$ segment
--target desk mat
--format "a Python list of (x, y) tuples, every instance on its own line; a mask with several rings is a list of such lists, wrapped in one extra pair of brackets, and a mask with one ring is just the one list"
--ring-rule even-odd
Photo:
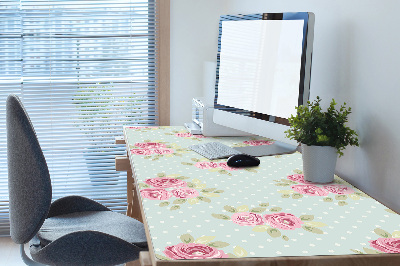
[(300, 153), (264, 157), (260, 157), (261, 164), (257, 167), (235, 169), (226, 165), (226, 160), (209, 160), (192, 151), (188, 147), (193, 144), (217, 141), (232, 147), (238, 146), (269, 145), (273, 140), (257, 137), (205, 137), (201, 135), (192, 135), (182, 127), (124, 127), (124, 133), (135, 174), (155, 255), (160, 260), (257, 257), (297, 256), (400, 253), (400, 216), (363, 192), (337, 176), (331, 184), (314, 184), (304, 180), (302, 172), (302, 159)]

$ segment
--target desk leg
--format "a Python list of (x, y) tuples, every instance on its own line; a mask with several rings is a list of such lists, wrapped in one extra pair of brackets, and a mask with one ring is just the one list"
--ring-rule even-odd
[(133, 208), (133, 200), (134, 188), (133, 181), (132, 172), (133, 171), (129, 170), (127, 172), (127, 210), (126, 215), (130, 217), (134, 217), (132, 216)]
[(127, 212), (127, 216), (131, 217), (141, 222), (143, 222), (139, 204), (139, 199), (138, 194), (135, 187), (134, 182), (133, 174), (131, 170), (127, 170), (127, 199), (128, 205)]

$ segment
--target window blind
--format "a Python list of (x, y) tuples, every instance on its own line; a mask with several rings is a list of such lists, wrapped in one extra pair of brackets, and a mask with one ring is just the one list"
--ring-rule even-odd
[(79, 195), (88, 197), (98, 201), (116, 211), (126, 211), (126, 173), (115, 171), (114, 159), (116, 155), (122, 155), (126, 153), (124, 145), (114, 145), (116, 136), (122, 135), (122, 125), (144, 125), (158, 125), (157, 95), (157, 34), (156, 3), (152, 0), (100, 0), (92, 1), (70, 0), (9, 0), (0, 2), (0, 162), (0, 235), (9, 235), (5, 111), (5, 101), (8, 93), (15, 93), (21, 98), (32, 120), (49, 167), (53, 189), (53, 200), (68, 195)]

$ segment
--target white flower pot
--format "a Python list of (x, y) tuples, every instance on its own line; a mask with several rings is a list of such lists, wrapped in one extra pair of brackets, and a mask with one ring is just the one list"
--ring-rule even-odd
[(311, 182), (318, 183), (331, 183), (334, 179), (334, 173), (338, 156), (336, 147), (326, 146), (309, 146), (301, 143), (302, 149), (303, 167), (304, 179)]

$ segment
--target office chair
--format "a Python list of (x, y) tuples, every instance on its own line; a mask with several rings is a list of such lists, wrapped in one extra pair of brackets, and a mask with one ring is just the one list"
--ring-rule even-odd
[[(134, 219), (112, 211), (106, 207), (90, 199), (78, 196), (69, 196), (61, 198), (51, 203), (52, 195), (52, 188), (48, 168), (34, 129), (22, 103), (16, 95), (10, 95), (7, 100), (6, 110), (7, 114), (7, 144), (8, 166), (9, 196), (10, 228), (11, 239), (20, 246), (22, 259), (28, 265), (114, 265), (137, 259), (140, 251), (148, 250), (144, 227), (142, 223)], [(30, 252), (34, 262), (25, 254), (24, 244), (30, 241)]]

